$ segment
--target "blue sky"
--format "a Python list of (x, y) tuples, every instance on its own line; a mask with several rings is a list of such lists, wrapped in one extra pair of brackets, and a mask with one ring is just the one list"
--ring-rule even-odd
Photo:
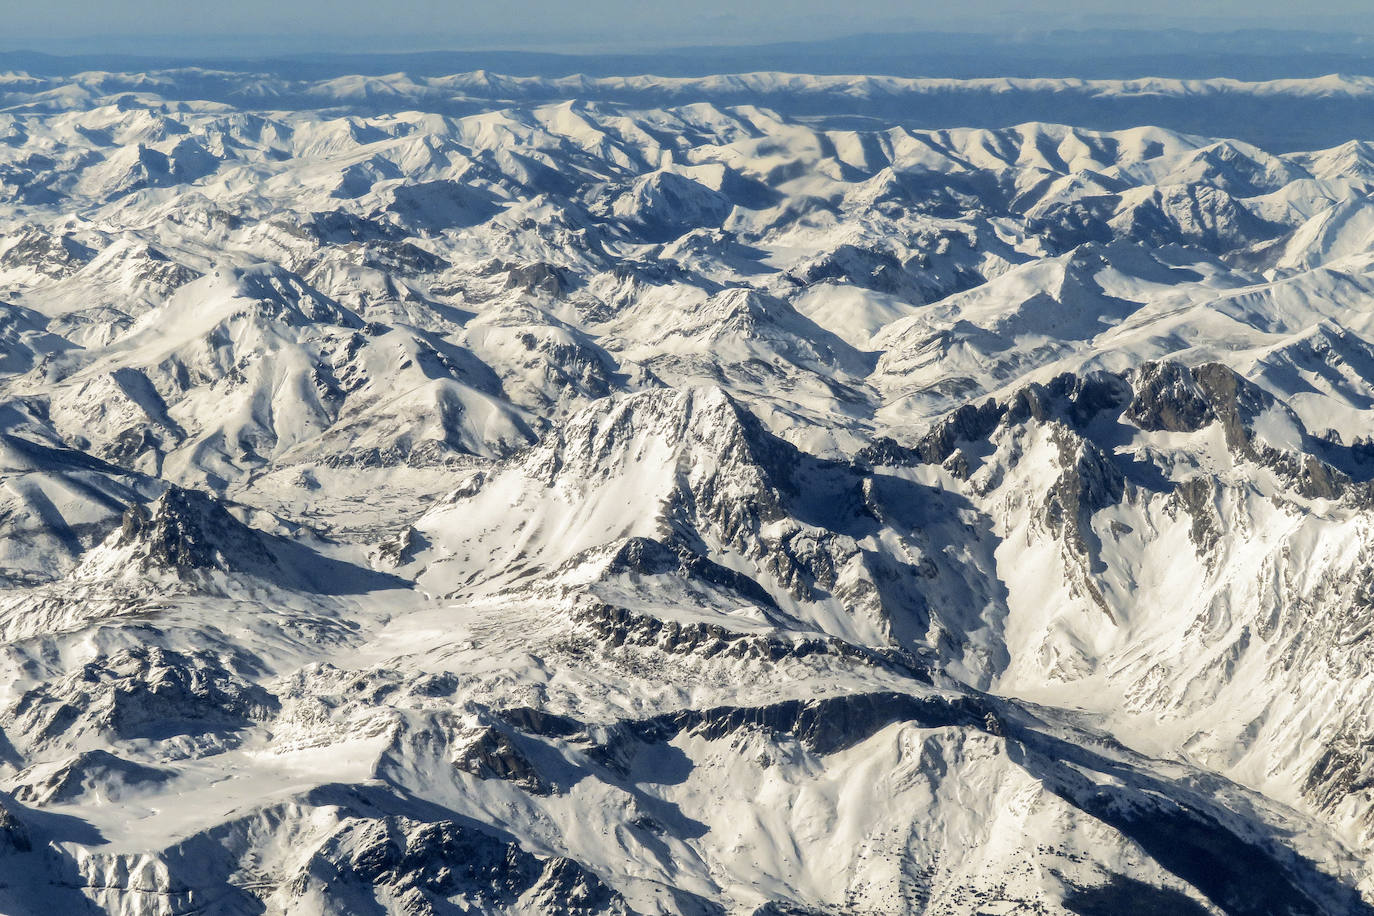
[(315, 50), (386, 51), (489, 47), (567, 48), (571, 50), (626, 49), (692, 43), (746, 43), (831, 37), (867, 31), (966, 30), (1007, 30), (1048, 27), (1163, 26), (1188, 28), (1257, 27), (1356, 28), (1374, 33), (1374, 17), (1368, 0), (1321, 0), (1305, 5), (1299, 18), (1290, 0), (1096, 0), (1025, 0), (1015, 3), (998, 0), (865, 0), (859, 2), (832, 0), (700, 0), (672, 2), (617, 0), (504, 0), (477, 3), (464, 0), (219, 0), (49, 0), (8, 3), (0, 49), (88, 52), (188, 52)]

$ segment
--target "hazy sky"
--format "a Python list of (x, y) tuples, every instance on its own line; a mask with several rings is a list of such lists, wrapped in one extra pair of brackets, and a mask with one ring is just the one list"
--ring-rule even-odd
[(1298, 16), (1291, 0), (959, 0), (796, 0), (697, 0), (669, 2), (658, 0), (491, 0), (481, 3), (464, 0), (41, 0), (0, 0), (5, 22), (0, 49), (135, 52), (291, 50), (413, 50), (472, 47), (606, 48), (693, 43), (732, 43), (831, 37), (873, 30), (986, 29), (1160, 25), (1195, 28), (1300, 26), (1374, 31), (1370, 0), (1311, 0)]

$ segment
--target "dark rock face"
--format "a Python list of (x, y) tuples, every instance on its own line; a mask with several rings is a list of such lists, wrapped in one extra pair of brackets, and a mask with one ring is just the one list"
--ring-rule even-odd
[(1212, 363), (1190, 368), (1174, 362), (1145, 363), (1137, 372), (1135, 382), (1136, 393), (1126, 413), (1128, 419), (1146, 431), (1196, 432), (1214, 421), (1222, 424), (1228, 446), (1247, 458), (1255, 458), (1250, 424), (1274, 399), (1223, 365)]
[(125, 512), (117, 546), (135, 545), (144, 562), (165, 568), (180, 571), (274, 566), (275, 562), (255, 533), (232, 516), (214, 499), (202, 492), (171, 486), (150, 508), (135, 504)]
[(318, 882), (331, 894), (363, 891), (377, 903), (389, 899), (398, 912), (420, 916), (436, 916), (453, 911), (449, 899), (461, 904), (461, 912), (484, 912), (515, 907), (539, 916), (590, 916), (594, 914), (626, 912), (622, 898), (590, 872), (565, 857), (542, 859), (485, 831), (453, 821), (417, 822), (397, 815), (380, 818), (351, 820), (318, 850), (296, 884), (298, 894)]
[(450, 265), (445, 259), (410, 242), (377, 241), (366, 244), (355, 243), (359, 260), (366, 266), (402, 275), (419, 274), (447, 269)]
[(146, 260), (139, 270), (138, 277), (168, 293), (201, 277), (201, 273), (185, 265), (175, 262), (158, 249), (150, 246), (145, 250)]
[(628, 538), (608, 563), (607, 571), (612, 574), (629, 573), (643, 575), (658, 575), (678, 570), (681, 564), (678, 555), (666, 545), (657, 540), (641, 537)]
[(1101, 415), (1118, 417), (1131, 400), (1133, 392), (1128, 379), (1121, 375), (1103, 371), (1093, 371), (1082, 375), (1064, 373), (1054, 378), (1045, 388), (1049, 398), (1059, 405), (1057, 411), (1072, 428), (1081, 430)]
[(1064, 907), (1080, 916), (1116, 916), (1123, 913), (1130, 913), (1139, 916), (1201, 916), (1210, 912), (1206, 907), (1181, 892), (1158, 887), (1117, 875), (1104, 884), (1092, 887), (1071, 887), (1064, 897)]
[[(962, 405), (939, 421), (912, 447), (884, 437), (875, 440), (856, 454), (857, 466), (942, 464), (957, 477), (967, 479), (975, 466), (966, 450), (969, 444), (986, 443), (998, 430), (1033, 423), (1059, 423), (1064, 432), (1055, 435), (1066, 471), (1045, 499), (1045, 521), (1057, 531), (1069, 520), (1078, 519), (1076, 527), (1081, 535), (1085, 516), (1120, 501), (1127, 490), (1126, 475), (1111, 452), (1111, 439), (1094, 439), (1113, 424), (1129, 423), (1146, 432), (1194, 433), (1213, 423), (1220, 424), (1227, 446), (1238, 459), (1270, 468), (1305, 498), (1338, 500), (1349, 497), (1370, 503), (1374, 485), (1356, 485), (1352, 479), (1366, 461), (1364, 442), (1345, 448), (1337, 438), (1310, 436), (1295, 416), (1288, 416), (1303, 438), (1303, 452), (1279, 449), (1256, 437), (1255, 423), (1266, 410), (1284, 410), (1271, 395), (1223, 365), (1214, 363), (1193, 367), (1168, 361), (1147, 363), (1127, 374), (1093, 371), (1080, 376), (1065, 372), (1045, 384), (1031, 383), (1004, 401)], [(1160, 469), (1150, 467), (1145, 474), (1155, 488), (1170, 486)], [(1075, 549), (1082, 552), (1090, 539), (1074, 534)], [(1209, 539), (1200, 527), (1195, 533), (1199, 544)]]
[(683, 624), (597, 602), (582, 606), (575, 612), (574, 619), (589, 629), (608, 645), (617, 648), (624, 646), (650, 647), (664, 652), (678, 654), (694, 653), (706, 658), (718, 656), (776, 662), (787, 658), (801, 659), (816, 655), (829, 655), (860, 665), (869, 665), (902, 674), (923, 683), (930, 683), (929, 670), (909, 651), (890, 647), (876, 648), (853, 645), (838, 639), (812, 637), (788, 639), (769, 634), (747, 634), (706, 622)]
[(516, 338), (530, 354), (525, 366), (531, 367), (538, 366), (542, 371), (545, 384), (552, 391), (594, 399), (608, 396), (613, 389), (617, 369), (613, 361), (598, 347), (583, 341), (568, 343), (555, 342), (529, 332), (521, 332)]
[(1080, 439), (1067, 431), (1059, 431), (1055, 437), (1060, 453), (1060, 462), (1064, 469), (1045, 498), (1043, 510), (1046, 525), (1053, 530), (1061, 532), (1069, 544), (1080, 554), (1095, 555), (1095, 539), (1090, 526), (1092, 514), (1100, 510), (1118, 504), (1125, 495), (1127, 485), (1124, 475), (1110, 457), (1090, 441)]
[(1324, 808), (1333, 808), (1348, 796), (1374, 792), (1374, 740), (1359, 740), (1350, 736), (1340, 736), (1328, 745), (1310, 770), (1303, 787), (1303, 792)]
[(967, 404), (957, 409), (933, 428), (915, 449), (922, 463), (941, 464), (953, 454), (958, 443), (986, 439), (995, 429), (1006, 412), (1005, 407), (990, 400), (977, 407)]
[(0, 258), (0, 267), (8, 269), (28, 267), (54, 278), (61, 278), (69, 275), (91, 260), (96, 255), (94, 251), (69, 235), (53, 236), (34, 228), (29, 228), (20, 235), (19, 240), (10, 246)]
[(417, 548), (423, 542), (423, 538), (412, 526), (407, 526), (396, 535), (382, 543), (377, 549), (377, 559), (381, 565), (392, 568), (402, 565), (411, 561)]
[(569, 280), (561, 270), (545, 262), (537, 262), (513, 268), (508, 273), (506, 284), (507, 289), (516, 289), (529, 293), (542, 292), (555, 297), (562, 295), (569, 288)]
[(896, 722), (910, 722), (929, 728), (956, 726), (985, 730), (991, 707), (972, 695), (953, 697), (880, 692), (855, 694), (810, 701), (788, 701), (763, 707), (720, 707), (703, 710), (691, 710), (623, 724), (627, 734), (647, 743), (669, 740), (680, 732), (689, 731), (714, 741), (750, 727), (794, 738), (813, 754), (832, 754), (860, 743), (885, 727)]
[(1127, 418), (1144, 430), (1157, 431), (1192, 432), (1199, 430), (1215, 419), (1215, 415), (1202, 388), (1194, 379), (1192, 371), (1177, 362), (1145, 363), (1138, 371), (1135, 386), (1137, 391), (1126, 412)]
[(321, 242), (340, 244), (385, 240), (398, 240), (404, 238), (405, 233), (402, 229), (381, 221), (358, 216), (341, 209), (312, 213), (309, 221), (304, 227), (288, 227), (293, 231), (303, 235), (307, 234)]
[(1221, 536), (1221, 521), (1214, 505), (1216, 489), (1212, 480), (1203, 476), (1198, 476), (1176, 485), (1172, 499), (1193, 519), (1189, 537), (1201, 553), (1209, 553)]
[(801, 282), (807, 285), (828, 280), (840, 280), (859, 287), (890, 294), (920, 295), (917, 283), (906, 272), (903, 265), (891, 252), (846, 244), (840, 246), (808, 266), (800, 277)]
[(0, 856), (15, 853), (24, 853), (32, 850), (33, 845), (28, 828), (7, 806), (0, 805)]
[(552, 914), (574, 916), (612, 911), (621, 901), (621, 897), (591, 873), (567, 857), (555, 857), (547, 861), (537, 882), (527, 895), (532, 906)]
[(956, 457), (960, 444), (986, 441), (1000, 427), (1056, 419), (1074, 429), (1082, 429), (1100, 415), (1117, 416), (1130, 399), (1130, 385), (1123, 376), (1097, 370), (1082, 376), (1064, 372), (1045, 385), (1034, 383), (1019, 390), (1004, 403), (989, 399), (980, 404), (963, 404), (933, 425), (914, 447), (905, 447), (884, 436), (857, 452), (856, 462), (869, 465), (887, 465), (942, 464)]
[[(1254, 423), (1265, 410), (1283, 410), (1272, 396), (1223, 365), (1211, 363), (1189, 369), (1174, 363), (1146, 364), (1139, 372), (1138, 391), (1126, 415), (1144, 429), (1193, 432), (1214, 421), (1221, 424), (1228, 448), (1238, 457), (1267, 467), (1289, 482), (1301, 496), (1312, 499), (1341, 499), (1353, 490), (1351, 478), (1316, 455), (1281, 450), (1255, 438)], [(1311, 437), (1294, 416), (1292, 420), (1311, 449), (1329, 449), (1336, 444)], [(1351, 462), (1358, 463), (1358, 452), (1350, 449)]]
[(489, 725), (482, 729), (479, 735), (454, 761), (455, 767), (481, 779), (499, 779), (512, 782), (531, 794), (538, 795), (551, 795), (555, 790), (520, 749), (515, 738), (497, 726)]
[(162, 443), (158, 436), (147, 426), (134, 426), (120, 432), (104, 451), (104, 458), (123, 467), (132, 467), (135, 460), (146, 452), (155, 451), (161, 447)]
[(660, 541), (641, 537), (634, 537), (626, 540), (608, 564), (607, 574), (628, 574), (640, 576), (674, 575), (731, 590), (749, 600), (770, 608), (776, 608), (775, 600), (764, 588), (748, 576), (714, 562), (681, 543), (671, 546)]
[(501, 710), (498, 716), (502, 721), (525, 733), (545, 737), (565, 738), (584, 732), (583, 724), (574, 719), (531, 707), (511, 707)]
[(920, 454), (916, 449), (904, 446), (889, 436), (880, 436), (875, 438), (856, 452), (854, 458), (857, 465), (871, 467), (890, 467), (913, 466), (923, 463)]
[(1226, 367), (1214, 363), (1196, 367), (1193, 371), (1194, 379), (1204, 393), (1213, 413), (1223, 426), (1228, 446), (1249, 457), (1254, 453), (1251, 445), (1252, 433), (1248, 425), (1273, 399)]
[(753, 911), (752, 916), (835, 916), (836, 910), (825, 910), (785, 903), (770, 902), (762, 905)]
[(29, 741), (41, 744), (84, 731), (116, 740), (147, 738), (157, 740), (177, 736), (232, 731), (272, 718), (280, 708), (276, 696), (236, 674), (211, 653), (187, 654), (151, 647), (123, 650), (83, 666), (66, 678), (26, 692), (4, 718), (12, 734), (23, 735)]

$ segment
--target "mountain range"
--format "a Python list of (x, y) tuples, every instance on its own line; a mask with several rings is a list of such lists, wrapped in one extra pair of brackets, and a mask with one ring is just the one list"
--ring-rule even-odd
[(775, 916), (1010, 913), (1355, 914), (1374, 912), (1374, 250), (1374, 145), (1359, 138), (1373, 83), (1357, 76), (1291, 80), (940, 80), (757, 73), (703, 77), (352, 76), (320, 80), (190, 69), (0, 78), (0, 912), (138, 914), (677, 914)]

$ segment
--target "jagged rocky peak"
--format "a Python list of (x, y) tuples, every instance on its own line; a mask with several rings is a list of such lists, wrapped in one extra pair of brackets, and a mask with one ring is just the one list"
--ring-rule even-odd
[(536, 262), (514, 267), (507, 272), (506, 289), (518, 289), (528, 293), (541, 292), (556, 297), (564, 293), (569, 284), (569, 277), (567, 272), (547, 262)]
[(1136, 392), (1127, 413), (1129, 419), (1143, 429), (1183, 432), (1194, 432), (1215, 419), (1215, 413), (1204, 391), (1195, 378), (1192, 370), (1179, 363), (1170, 361), (1162, 363), (1146, 363), (1138, 372), (1136, 380)]
[(1173, 362), (1143, 364), (1134, 380), (1137, 391), (1128, 411), (1128, 417), (1143, 429), (1153, 431), (1194, 432), (1213, 421), (1220, 421), (1225, 429), (1228, 443), (1235, 447), (1248, 447), (1255, 420), (1267, 409), (1286, 410), (1275, 398), (1225, 365), (1213, 363), (1190, 367)]
[(555, 789), (520, 748), (518, 737), (498, 723), (481, 723), (472, 728), (465, 737), (462, 749), (456, 752), (452, 762), (455, 767), (480, 779), (498, 779), (510, 781), (531, 794), (546, 795), (554, 793)]
[[(120, 650), (86, 663), (62, 679), (25, 692), (5, 713), (5, 729), (29, 751), (42, 751), (82, 736), (117, 741), (155, 740), (181, 744), (183, 736), (230, 735), (253, 723), (270, 719), (280, 707), (276, 697), (248, 679), (254, 671), (251, 658), (220, 659), (206, 650), (186, 653), (151, 646)], [(223, 743), (210, 742), (198, 752), (212, 752)], [(133, 771), (144, 777), (152, 775), (134, 767)], [(106, 764), (110, 761), (97, 757), (92, 762)]]
[(907, 446), (888, 436), (877, 437), (856, 453), (856, 461), (866, 465), (947, 464), (958, 476), (967, 477), (970, 468), (962, 449), (988, 440), (1000, 430), (1021, 428), (1029, 424), (1059, 424), (1069, 436), (1060, 435), (1061, 444), (1081, 435), (1099, 418), (1114, 420), (1132, 401), (1132, 386), (1126, 375), (1099, 370), (1083, 373), (1061, 373), (1046, 383), (1033, 382), (1002, 399), (989, 398), (979, 403), (966, 403), (937, 420), (913, 445)]
[(538, 446), (528, 460), (535, 471), (551, 480), (555, 475), (572, 479), (593, 480), (613, 468), (627, 469), (646, 460), (651, 452), (680, 453), (688, 459), (681, 470), (699, 474), (712, 467), (727, 468), (741, 475), (758, 474), (758, 469), (771, 463), (786, 446), (767, 433), (753, 415), (721, 387), (709, 387), (651, 390), (595, 404), (568, 420), (550, 443)]
[[(1123, 421), (1146, 432), (1193, 433), (1220, 422), (1227, 445), (1243, 457), (1258, 461), (1281, 450), (1300, 451), (1309, 434), (1298, 417), (1270, 393), (1226, 366), (1215, 362), (1194, 366), (1168, 360), (1145, 362), (1138, 368), (1122, 372), (1094, 370), (1083, 373), (1064, 372), (1044, 383), (1032, 382), (1006, 397), (961, 405), (935, 422), (913, 446), (905, 446), (890, 437), (879, 436), (856, 454), (861, 462), (875, 464), (945, 463), (961, 445), (988, 439), (999, 429), (1032, 423), (1058, 423), (1089, 439), (1102, 431), (1090, 428), (1100, 420), (1112, 425)], [(1272, 412), (1273, 422), (1265, 424), (1266, 414)]]
[(369, 907), (421, 916), (439, 916), (451, 912), (527, 913), (539, 916), (632, 916), (624, 898), (584, 867), (565, 857), (539, 857), (482, 825), (454, 820), (420, 821), (401, 815), (369, 816), (348, 816), (314, 849), (287, 887), (290, 906), (305, 906), (339, 916)]
[(141, 566), (184, 572), (199, 570), (244, 571), (276, 565), (273, 557), (264, 546), (258, 533), (233, 517), (216, 498), (202, 491), (171, 486), (150, 505), (134, 504), (126, 510), (111, 546)]
[(684, 389), (656, 389), (597, 404), (569, 420), (550, 443), (535, 450), (528, 465), (543, 480), (594, 482), (612, 475), (628, 475), (634, 481), (652, 473), (665, 496), (664, 509), (669, 526), (702, 533), (709, 531), (722, 543), (740, 546), (764, 533), (764, 527), (790, 517), (821, 528), (848, 530), (867, 518), (860, 473), (846, 462), (817, 458), (772, 434), (750, 410), (719, 386)]
[(5, 247), (0, 257), (0, 266), (7, 269), (28, 268), (53, 278), (63, 278), (73, 273), (95, 256), (95, 251), (70, 233), (50, 233), (34, 225), (26, 228)]

